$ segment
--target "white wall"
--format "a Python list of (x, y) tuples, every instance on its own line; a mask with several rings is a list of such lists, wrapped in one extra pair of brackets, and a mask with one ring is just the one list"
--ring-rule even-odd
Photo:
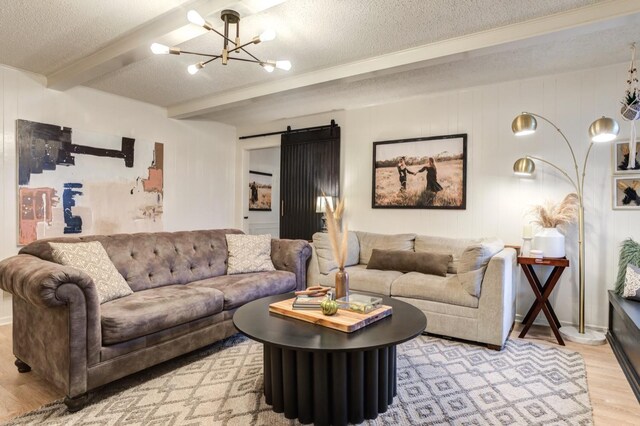
[[(234, 127), (216, 123), (186, 120), (180, 121), (166, 118), (166, 109), (81, 87), (64, 92), (47, 89), (39, 76), (0, 66), (0, 138), (0, 259), (17, 253), (16, 173), (15, 122), (17, 118), (53, 124), (57, 124), (88, 132), (136, 138), (164, 143), (164, 229), (168, 231), (225, 227), (233, 226), (233, 204), (235, 188), (235, 172), (234, 165), (236, 133)], [(5, 322), (11, 318), (9, 298), (5, 292), (0, 309), (0, 322)]]
[[(583, 71), (502, 83), (460, 90), (383, 105), (238, 129), (238, 135), (285, 129), (288, 124), (295, 128), (325, 124), (333, 117), (342, 128), (341, 153), (341, 188), (346, 200), (346, 218), (350, 229), (387, 233), (407, 232), (456, 237), (498, 236), (508, 244), (520, 244), (525, 215), (530, 206), (549, 199), (558, 201), (573, 188), (559, 173), (539, 162), (536, 179), (521, 179), (512, 176), (512, 165), (517, 158), (529, 154), (545, 158), (573, 173), (570, 153), (555, 130), (541, 121), (537, 133), (527, 138), (514, 138), (510, 128), (512, 119), (522, 111), (530, 111), (546, 116), (557, 124), (571, 141), (581, 164), (588, 146), (587, 128), (600, 115), (614, 116), (621, 124), (621, 137), (628, 137), (630, 126), (619, 116), (619, 101), (624, 93), (626, 77), (626, 63)], [(467, 210), (461, 211), (371, 209), (372, 142), (377, 141), (468, 132)], [(640, 212), (612, 211), (611, 146), (596, 146), (591, 154), (585, 186), (586, 218), (586, 324), (600, 327), (607, 327), (607, 289), (612, 288), (616, 276), (619, 245), (628, 236), (640, 241)], [(567, 248), (572, 267), (565, 272), (552, 297), (554, 307), (562, 323), (577, 323), (578, 307), (577, 248), (576, 227), (569, 232)], [(518, 292), (518, 314), (522, 317), (534, 299), (531, 291), (522, 276)], [(278, 141), (269, 139), (258, 143), (276, 145)], [(237, 153), (247, 148), (241, 140)], [(236, 221), (242, 219), (236, 209)]]
[(280, 193), (280, 147), (267, 148), (257, 149), (249, 151), (249, 162), (248, 167), (245, 171), (246, 174), (251, 170), (272, 174), (272, 211), (248, 211), (248, 205), (249, 192), (247, 186), (243, 188), (247, 212), (248, 222), (248, 233), (253, 234), (270, 234), (275, 238), (279, 237)]

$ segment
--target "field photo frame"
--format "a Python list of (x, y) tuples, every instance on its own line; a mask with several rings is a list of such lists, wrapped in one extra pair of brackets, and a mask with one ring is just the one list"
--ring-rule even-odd
[(272, 200), (273, 178), (271, 173), (268, 173), (249, 170), (249, 211), (272, 211), (271, 204), (272, 206)]
[(466, 209), (467, 133), (373, 142), (372, 183), (372, 208), (429, 209)]

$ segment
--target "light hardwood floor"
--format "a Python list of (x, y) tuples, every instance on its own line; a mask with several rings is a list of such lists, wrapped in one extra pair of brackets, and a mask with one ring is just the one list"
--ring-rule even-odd
[[(567, 349), (581, 353), (585, 361), (587, 372), (587, 379), (593, 410), (595, 425), (640, 425), (640, 406), (622, 372), (609, 345), (588, 346), (567, 342)], [(15, 368), (11, 342), (11, 326), (0, 326), (0, 421), (6, 420), (22, 413), (30, 411), (64, 396), (62, 393), (42, 380), (34, 373), (19, 374)], [(548, 328), (534, 326), (527, 336), (526, 340), (548, 345), (557, 346), (553, 336)], [(512, 339), (517, 339), (520, 327), (518, 324), (512, 333)]]

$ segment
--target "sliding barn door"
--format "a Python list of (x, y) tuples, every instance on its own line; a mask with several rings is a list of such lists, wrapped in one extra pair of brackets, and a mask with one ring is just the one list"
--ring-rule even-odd
[(311, 240), (312, 235), (321, 229), (321, 214), (316, 213), (316, 199), (324, 191), (327, 196), (339, 197), (340, 139), (340, 129), (338, 125), (317, 130), (300, 132), (290, 132), (282, 135), (281, 144), (281, 199), (280, 238)]

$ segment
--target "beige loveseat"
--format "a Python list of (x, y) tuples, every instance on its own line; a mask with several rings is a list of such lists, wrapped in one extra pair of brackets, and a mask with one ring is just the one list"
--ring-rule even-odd
[[(400, 234), (388, 235), (350, 231), (348, 238), (349, 244), (347, 266), (351, 291), (373, 293), (392, 297), (410, 303), (423, 311), (427, 318), (427, 332), (483, 343), (495, 349), (502, 349), (515, 319), (515, 295), (516, 253), (513, 248), (505, 248), (502, 242), (496, 239), (464, 239), (437, 237), (412, 234)], [(426, 253), (450, 254), (451, 258), (446, 268), (446, 277), (410, 271), (366, 269), (374, 249)], [(333, 286), (337, 269), (332, 257), (326, 232), (313, 235), (312, 254), (307, 277), (308, 286), (317, 285)], [(379, 252), (376, 256), (384, 256), (387, 252)]]

